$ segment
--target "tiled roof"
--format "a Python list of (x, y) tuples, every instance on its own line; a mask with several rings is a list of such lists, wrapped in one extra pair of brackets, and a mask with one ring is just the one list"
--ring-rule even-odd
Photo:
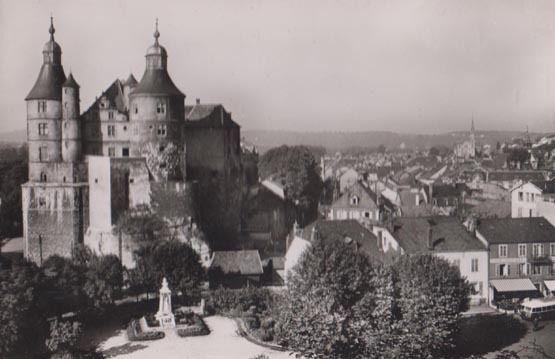
[(513, 181), (517, 180), (528, 181), (544, 181), (546, 178), (542, 171), (523, 171), (517, 170), (519, 171), (493, 171), (488, 173), (488, 181)]
[(548, 181), (532, 181), (532, 185), (533, 184), (542, 190), (543, 193), (555, 193), (555, 178), (552, 179)]
[[(445, 252), (450, 252), (477, 251), (486, 250), (485, 246), (476, 238), (460, 223), (456, 217), (436, 216), (438, 217), (418, 217), (410, 218), (408, 217), (396, 218), (392, 235), (398, 241), (400, 246), (408, 253)], [(430, 227), (431, 230), (433, 249), (430, 249), (428, 245), (428, 237)]]
[(233, 121), (230, 115), (221, 104), (196, 104), (192, 106), (185, 106), (185, 118), (188, 126), (227, 127), (238, 127), (238, 124)]
[(70, 73), (66, 80), (63, 84), (62, 86), (65, 87), (69, 87), (77, 89), (80, 87), (76, 81), (75, 80), (71, 72)]
[(120, 112), (124, 112), (126, 111), (124, 103), (122, 83), (119, 79), (116, 79), (95, 101), (87, 110), (84, 114), (85, 115), (94, 111), (98, 111), (101, 99), (105, 96), (112, 106), (114, 106)]
[(434, 198), (455, 197), (459, 197), (463, 191), (468, 191), (468, 187), (464, 184), (449, 184), (433, 185), (432, 193), (432, 197)]
[(526, 218), (512, 218), (490, 219), (480, 219), (477, 231), (490, 243), (525, 243), (548, 242), (555, 242), (555, 227), (548, 222), (544, 217), (530, 217)]
[(133, 86), (137, 85), (138, 82), (137, 81), (133, 75), (131, 72), (129, 76), (123, 84), (125, 86)]
[(336, 241), (334, 240), (349, 241), (354, 245), (356, 244), (358, 248), (368, 255), (372, 260), (383, 261), (383, 254), (377, 243), (377, 237), (371, 231), (355, 220), (317, 220), (302, 229), (302, 238), (311, 242), (313, 234), (325, 240)]
[(62, 85), (66, 79), (62, 65), (50, 64), (43, 64), (37, 79), (33, 87), (25, 99), (26, 100), (44, 99), (45, 100), (61, 100), (62, 90), (61, 92)]
[(165, 69), (146, 69), (141, 80), (131, 93), (131, 95), (146, 94), (166, 95), (173, 96), (184, 97), (184, 94), (175, 86), (168, 73)]
[[(378, 208), (378, 198), (375, 192), (365, 186), (360, 182), (355, 182), (351, 187), (347, 188), (341, 196), (337, 200), (332, 203), (331, 208), (348, 208), (353, 207), (374, 209)], [(390, 200), (383, 196), (380, 196), (381, 203), (391, 211), (395, 211), (395, 207)], [(358, 205), (353, 205), (350, 201), (353, 196), (359, 197), (359, 201)]]
[(235, 251), (215, 251), (209, 268), (215, 268), (219, 267), (225, 274), (258, 275), (263, 274), (263, 269), (258, 250), (239, 250)]

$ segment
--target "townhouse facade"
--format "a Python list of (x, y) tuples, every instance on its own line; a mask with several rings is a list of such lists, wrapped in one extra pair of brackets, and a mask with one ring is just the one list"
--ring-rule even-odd
[[(531, 218), (518, 218), (484, 219), (479, 222), (476, 232), (477, 238), (488, 247), (489, 255), (489, 272), (490, 286), (493, 293), (492, 300), (496, 297), (515, 298), (523, 298), (530, 295), (530, 289), (534, 287), (539, 292), (546, 293), (546, 287), (544, 281), (555, 278), (555, 227), (542, 217), (533, 217)], [(521, 281), (503, 282), (503, 280), (513, 280), (518, 278)]]

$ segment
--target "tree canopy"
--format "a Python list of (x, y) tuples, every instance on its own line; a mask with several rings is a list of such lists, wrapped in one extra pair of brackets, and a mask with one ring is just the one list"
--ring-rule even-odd
[(304, 146), (284, 146), (270, 149), (261, 158), (259, 164), (259, 172), (262, 178), (267, 178), (271, 177), (274, 181), (284, 184), (287, 197), (296, 202), (301, 212), (301, 216), (297, 220), (302, 223), (308, 223), (316, 216), (318, 202), (322, 189), (322, 181), (319, 175), (319, 168), (315, 158), (310, 149)]
[(301, 355), (311, 358), (413, 358), (444, 357), (452, 347), (460, 312), (467, 308), (470, 287), (457, 270), (444, 260), (430, 255), (401, 256), (391, 264), (374, 264), (363, 254), (342, 242), (317, 239), (304, 253), (288, 281), (288, 301), (281, 310), (276, 332), (282, 343)]
[(202, 282), (205, 278), (205, 273), (200, 263), (200, 257), (188, 244), (173, 240), (169, 240), (147, 245), (139, 249), (136, 253), (136, 266), (131, 273), (132, 284), (140, 289), (152, 292), (158, 289), (164, 277), (167, 279), (175, 294), (180, 290), (185, 301), (196, 300), (200, 297), (200, 291)]

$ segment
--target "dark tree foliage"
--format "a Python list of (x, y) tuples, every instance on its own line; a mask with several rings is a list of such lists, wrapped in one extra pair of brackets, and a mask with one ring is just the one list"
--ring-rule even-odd
[(170, 241), (162, 241), (158, 243), (153, 243), (143, 247), (136, 252), (136, 268), (131, 271), (131, 280), (134, 286), (141, 288), (149, 292), (153, 292), (158, 289), (164, 277), (167, 279), (174, 294), (181, 290), (183, 301), (188, 302), (199, 300), (202, 281), (205, 279), (205, 273), (200, 263), (200, 259), (197, 253), (187, 244), (172, 240)]
[(1, 202), (0, 207), (0, 238), (7, 237), (22, 236), (22, 214), (21, 191), (21, 185), (28, 181), (28, 171), (26, 147), (23, 146), (19, 148), (9, 147), (0, 149), (0, 198)]
[(259, 163), (259, 171), (262, 178), (272, 177), (274, 181), (283, 183), (286, 191), (286, 196), (290, 199), (296, 202), (300, 213), (297, 219), (301, 224), (308, 223), (314, 219), (317, 214), (318, 202), (322, 189), (322, 181), (319, 174), (319, 166), (309, 148), (304, 146), (291, 146), (283, 146), (271, 149), (262, 156)]
[(161, 238), (163, 238), (167, 235), (166, 231), (167, 227), (163, 219), (161, 218), (147, 206), (137, 206), (139, 207), (124, 212), (118, 219), (116, 226), (116, 231), (120, 232), (125, 235), (129, 236), (138, 247), (154, 242)]
[(319, 238), (305, 251), (288, 283), (288, 300), (279, 313), (276, 333), (280, 341), (294, 351), (306, 357), (319, 358), (415, 358), (446, 357), (452, 348), (460, 312), (467, 308), (470, 285), (460, 277), (459, 272), (442, 259), (427, 255), (402, 256), (392, 264), (372, 266), (367, 257), (340, 241), (330, 242)]
[(45, 280), (50, 306), (50, 314), (57, 315), (70, 311), (83, 312), (96, 312), (103, 311), (114, 303), (121, 294), (121, 290), (123, 283), (123, 269), (121, 263), (115, 255), (97, 256), (87, 249), (83, 248), (76, 250), (76, 256), (72, 259), (55, 256), (49, 257), (42, 266), (45, 276)]
[(333, 358), (339, 357), (350, 358), (360, 357), (364, 352), (364, 343), (360, 341), (361, 335), (354, 329), (360, 326), (354, 313), (356, 307), (366, 294), (373, 292), (372, 284), (373, 272), (370, 262), (362, 253), (356, 252), (349, 246), (339, 241), (329, 242), (318, 238), (309, 249), (304, 252), (294, 274), (290, 276), (288, 285), (287, 302), (282, 309), (276, 330), (281, 342), (294, 351), (308, 357)]
[(44, 295), (41, 291), (43, 287), (43, 279), (40, 269), (33, 264), (25, 262), (15, 266), (10, 270), (0, 270), (0, 357), (10, 357), (16, 353), (24, 357), (32, 357), (34, 353), (42, 351), (46, 332), (46, 320), (44, 314), (45, 303), (43, 303)]
[(468, 309), (471, 287), (465, 279), (461, 278), (459, 271), (445, 260), (431, 255), (421, 255), (417, 256), (402, 256), (394, 263), (392, 268), (395, 278), (395, 287), (398, 322), (403, 331), (397, 337), (398, 349), (406, 357), (444, 357), (452, 350), (458, 327), (459, 314)]
[(515, 148), (513, 149), (509, 149), (507, 152), (508, 156), (507, 157), (507, 161), (512, 162), (516, 162), (523, 163), (527, 161), (530, 157), (530, 153), (524, 148)]
[(49, 336), (46, 340), (46, 346), (49, 352), (53, 353), (66, 354), (74, 352), (78, 349), (78, 342), (82, 332), (81, 325), (79, 322), (59, 321), (55, 318), (50, 324)]

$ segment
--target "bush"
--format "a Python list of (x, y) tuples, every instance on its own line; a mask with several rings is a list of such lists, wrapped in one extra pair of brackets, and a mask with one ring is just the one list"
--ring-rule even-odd
[[(272, 306), (276, 299), (274, 294), (267, 289), (261, 288), (251, 288), (232, 289), (222, 288), (215, 289), (209, 292), (209, 296), (207, 300), (207, 305), (214, 313), (227, 314), (233, 314), (238, 315), (248, 310), (253, 307), (255, 312), (263, 312)], [(236, 313), (231, 312), (236, 311)]]
[(255, 316), (248, 315), (243, 317), (243, 320), (246, 326), (249, 330), (252, 330), (260, 328), (260, 321), (258, 317), (256, 316)]
[(132, 320), (128, 326), (126, 331), (129, 341), (142, 341), (155, 340), (164, 338), (165, 334), (161, 331), (145, 332), (142, 331), (138, 320)]
[(262, 328), (265, 329), (270, 329), (274, 328), (275, 324), (275, 320), (273, 318), (269, 317), (262, 320), (261, 325)]
[(177, 334), (181, 337), (197, 336), (208, 335), (210, 331), (200, 316), (193, 314), (192, 319), (194, 323), (193, 326), (188, 327), (184, 328), (177, 328)]
[(496, 303), (497, 306), (501, 309), (509, 311), (514, 311), (518, 309), (519, 303), (520, 302), (515, 302), (510, 299), (504, 299), (497, 302)]
[(274, 337), (274, 333), (273, 329), (266, 329), (260, 328), (253, 332), (254, 336), (262, 341), (267, 342), (273, 341)]
[(49, 351), (53, 353), (60, 352), (70, 352), (76, 349), (77, 343), (82, 332), (80, 322), (61, 322), (56, 319), (50, 323), (50, 331), (49, 336), (46, 340), (46, 346)]
[(151, 313), (145, 315), (145, 319), (149, 327), (159, 327), (160, 325), (160, 323), (158, 319), (156, 319), (155, 314)]

